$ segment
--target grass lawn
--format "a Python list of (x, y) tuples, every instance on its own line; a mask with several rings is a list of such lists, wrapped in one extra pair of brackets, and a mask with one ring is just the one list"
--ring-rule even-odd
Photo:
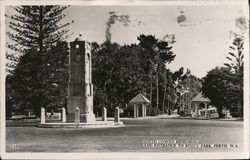
[[(226, 151), (243, 151), (243, 121), (229, 121), (207, 120), (165, 119), (149, 119), (145, 120), (141, 119), (127, 119), (123, 121), (126, 127), (118, 128), (86, 129), (73, 129), (51, 128), (38, 128), (29, 124), (25, 126), (26, 125), (11, 127), (6, 127), (6, 151), (9, 152), (181, 152), (185, 151), (190, 152), (195, 152), (199, 151), (206, 152), (215, 151), (213, 152)], [(147, 141), (150, 140), (166, 140), (172, 140), (168, 143), (173, 143), (174, 140), (194, 140), (195, 142), (191, 144), (238, 144), (232, 148), (224, 147), (197, 147), (191, 146), (183, 148), (170, 146), (166, 147), (167, 146), (149, 147), (144, 144), (153, 144)]]

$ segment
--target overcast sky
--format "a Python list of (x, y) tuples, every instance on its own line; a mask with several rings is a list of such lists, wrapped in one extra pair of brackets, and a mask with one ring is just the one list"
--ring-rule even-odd
[(69, 41), (74, 40), (78, 35), (81, 32), (87, 41), (95, 41), (99, 43), (104, 42), (105, 38), (106, 23), (109, 17), (109, 12), (115, 11), (116, 15), (128, 15), (131, 21), (125, 28), (122, 23), (118, 21), (112, 25), (110, 30), (112, 35), (111, 41), (123, 44), (138, 43), (137, 36), (141, 34), (151, 34), (156, 36), (156, 38), (161, 38), (168, 34), (175, 34), (176, 41), (173, 45), (173, 50), (176, 55), (175, 60), (167, 66), (173, 71), (178, 70), (180, 67), (189, 68), (193, 74), (199, 77), (205, 76), (207, 72), (217, 66), (222, 66), (225, 61), (226, 63), (226, 56), (228, 51), (228, 47), (232, 40), (230, 37), (230, 31), (239, 32), (243, 32), (236, 24), (236, 18), (247, 16), (246, 10), (244, 10), (243, 6), (221, 5), (198, 5), (192, 6), (188, 5), (184, 6), (177, 5), (167, 6), (73, 6), (64, 11), (66, 15), (64, 21), (69, 21), (74, 20), (74, 22), (69, 28), (73, 35), (67, 40)]

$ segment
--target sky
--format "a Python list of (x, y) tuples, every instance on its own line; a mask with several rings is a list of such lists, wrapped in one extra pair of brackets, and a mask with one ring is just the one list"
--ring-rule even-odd
[(155, 35), (156, 38), (161, 39), (166, 35), (174, 34), (176, 42), (173, 45), (173, 52), (177, 55), (174, 61), (166, 66), (173, 71), (177, 71), (180, 67), (189, 68), (194, 75), (200, 78), (205, 76), (207, 72), (217, 66), (221, 66), (227, 61), (226, 56), (229, 49), (229, 44), (233, 41), (230, 37), (230, 30), (239, 33), (245, 32), (236, 25), (236, 19), (240, 17), (247, 17), (246, 9), (242, 6), (228, 5), (166, 5), (160, 6), (156, 5), (144, 6), (80, 6), (72, 5), (64, 11), (66, 16), (62, 22), (62, 23), (74, 20), (74, 23), (68, 27), (70, 31), (73, 35), (67, 41), (72, 41), (81, 33), (86, 41), (101, 43), (105, 41), (106, 24), (110, 16), (109, 12), (115, 12), (116, 15), (128, 15), (130, 21), (127, 26), (124, 26), (122, 22), (117, 21), (111, 25), (110, 31), (112, 35), (111, 40), (112, 42), (116, 42), (122, 45), (125, 44), (138, 43), (137, 38), (140, 34), (151, 35)]

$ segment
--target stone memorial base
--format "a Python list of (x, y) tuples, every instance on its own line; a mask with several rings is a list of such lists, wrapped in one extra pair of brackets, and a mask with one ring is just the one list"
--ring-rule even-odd
[(38, 124), (37, 127), (46, 128), (107, 128), (120, 127), (124, 127), (123, 122), (105, 121), (107, 122), (101, 121), (96, 121), (93, 123), (50, 123), (52, 122), (48, 123)]
[(88, 123), (95, 123), (96, 122), (95, 117), (96, 116), (92, 113), (87, 113), (89, 114), (85, 114), (81, 115), (83, 122)]
[[(95, 116), (92, 112), (92, 114), (90, 113), (88, 114), (80, 114), (80, 122), (89, 123), (94, 123), (95, 121)], [(66, 122), (69, 123), (74, 123), (75, 121), (75, 113), (70, 113), (72, 114), (67, 114), (66, 117), (67, 117), (66, 120), (67, 118)]]
[(41, 108), (41, 120), (40, 124), (37, 125), (37, 127), (48, 128), (105, 128), (120, 127), (124, 127), (123, 122), (120, 121), (120, 109), (117, 107), (116, 106), (114, 121), (107, 121), (107, 118), (106, 109), (104, 106), (103, 111), (103, 115), (102, 117), (103, 121), (97, 121), (95, 120), (95, 116), (93, 113), (81, 114), (79, 108), (77, 107), (75, 111), (75, 114), (68, 114), (67, 116), (64, 107), (62, 110), (62, 117), (61, 122), (46, 122), (45, 115), (45, 109), (43, 108)]

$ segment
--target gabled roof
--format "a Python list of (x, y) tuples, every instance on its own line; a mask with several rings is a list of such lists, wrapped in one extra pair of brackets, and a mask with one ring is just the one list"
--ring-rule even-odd
[(150, 103), (148, 104), (152, 103), (145, 97), (140, 93), (131, 100), (130, 101), (129, 103)]
[(203, 93), (199, 93), (199, 94), (195, 96), (192, 100), (192, 102), (210, 102), (210, 99), (209, 98), (205, 98), (202, 94)]

